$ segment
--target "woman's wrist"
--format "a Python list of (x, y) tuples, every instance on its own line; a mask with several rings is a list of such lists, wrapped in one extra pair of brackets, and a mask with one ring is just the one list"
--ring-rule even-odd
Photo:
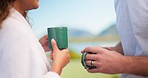
[(62, 69), (61, 65), (57, 64), (56, 65), (53, 61), (52, 70), (54, 72), (55, 72), (60, 75), (62, 71)]

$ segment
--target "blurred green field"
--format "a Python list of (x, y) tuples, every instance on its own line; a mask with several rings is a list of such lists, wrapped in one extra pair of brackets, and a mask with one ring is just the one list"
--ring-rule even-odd
[(68, 65), (64, 68), (61, 76), (63, 78), (119, 78), (119, 75), (111, 75), (99, 73), (94, 73), (96, 74), (92, 73), (94, 74), (90, 73), (88, 73), (83, 67), (81, 64), (81, 63), (80, 59), (72, 59)]

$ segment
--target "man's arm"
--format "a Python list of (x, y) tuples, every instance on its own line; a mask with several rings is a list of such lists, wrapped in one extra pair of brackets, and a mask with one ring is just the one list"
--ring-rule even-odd
[(124, 55), (124, 54), (121, 42), (120, 42), (114, 47), (103, 47), (111, 51), (115, 51), (123, 55)]
[(127, 57), (127, 58), (129, 62), (128, 64), (130, 65), (125, 65), (128, 67), (125, 69), (128, 69), (123, 72), (124, 73), (131, 74), (143, 76), (148, 77), (148, 57), (145, 56), (141, 57), (143, 56), (124, 56)]
[(124, 54), (121, 42), (120, 42), (114, 47), (112, 47), (112, 51), (113, 50), (123, 55), (124, 55)]
[[(127, 72), (126, 69), (124, 73), (137, 75), (144, 76), (148, 77), (148, 57), (146, 56), (124, 56), (127, 57), (130, 61), (128, 62), (130, 62), (128, 66), (127, 64), (128, 69), (127, 67)], [(112, 47), (112, 51), (113, 50), (123, 55), (124, 55), (124, 54), (121, 42), (120, 42), (114, 47)]]
[[(125, 64), (129, 64), (125, 66), (127, 67), (125, 68), (123, 73), (130, 74), (138, 75), (143, 76), (144, 76), (148, 77), (148, 57), (146, 56), (125, 56), (126, 59), (127, 57), (127, 62), (129, 62)], [(109, 50), (113, 50), (123, 55), (124, 55), (124, 54), (121, 42), (120, 42), (114, 47), (110, 47)]]

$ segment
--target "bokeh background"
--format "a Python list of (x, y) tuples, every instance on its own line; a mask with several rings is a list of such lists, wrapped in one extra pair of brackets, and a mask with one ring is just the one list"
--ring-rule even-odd
[[(71, 52), (70, 51), (71, 57), (71, 62), (63, 69), (62, 78), (119, 78), (119, 74), (113, 74), (93, 73), (89, 73), (85, 70), (81, 64), (81, 50), (88, 46), (103, 46), (101, 47), (108, 46), (114, 46), (119, 42), (119, 38), (117, 34), (115, 22), (116, 20), (116, 16), (114, 8), (114, 0), (44, 0), (40, 0), (39, 3), (40, 7), (36, 10), (33, 10), (28, 13), (30, 23), (35, 34), (40, 39), (43, 35), (47, 34), (47, 28), (52, 27), (56, 27), (63, 26), (68, 27), (68, 28), (69, 48)], [(47, 53), (47, 57), (49, 54), (51, 53)]]

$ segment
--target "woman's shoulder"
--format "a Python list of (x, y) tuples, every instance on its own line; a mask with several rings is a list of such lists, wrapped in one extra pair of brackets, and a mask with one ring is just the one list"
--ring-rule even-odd
[(28, 31), (29, 27), (28, 29), (29, 25), (30, 24), (26, 24), (24, 21), (16, 19), (16, 18), (10, 16), (6, 18), (1, 25), (2, 25), (2, 29), (1, 27), (0, 32), (1, 37), (3, 35), (9, 35), (18, 36), (22, 34), (22, 35), (27, 34), (29, 34), (29, 29)]
[(14, 9), (12, 8), (10, 11), (10, 13), (8, 17), (3, 21), (2, 26), (3, 27), (7, 27), (11, 28), (12, 27), (13, 28), (26, 27), (24, 26), (29, 25), (24, 16)]
[(23, 24), (23, 22), (22, 21), (15, 18), (16, 17), (9, 16), (2, 22), (2, 26), (9, 26), (9, 27), (13, 26), (17, 26), (21, 24), (22, 26)]
[(2, 24), (2, 29), (11, 30), (17, 30), (15, 31), (20, 30), (24, 30), (25, 28), (25, 31), (27, 27), (31, 27), (30, 26), (26, 20), (25, 18), (18, 16), (20, 15), (16, 16), (17, 15), (13, 16), (15, 15), (10, 15), (2, 22), (1, 26)]

